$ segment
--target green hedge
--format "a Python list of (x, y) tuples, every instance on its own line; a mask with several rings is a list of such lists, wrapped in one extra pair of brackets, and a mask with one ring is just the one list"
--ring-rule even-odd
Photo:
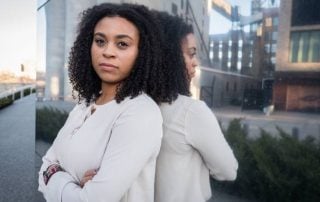
[(31, 91), (28, 87), (27, 89), (24, 89), (23, 92), (23, 96), (25, 96), (30, 95)]
[(65, 111), (59, 110), (55, 108), (48, 107), (44, 107), (36, 110), (36, 137), (37, 139), (41, 139), (43, 140), (52, 143), (61, 128), (64, 124), (69, 114)]
[(19, 90), (18, 92), (15, 92), (14, 96), (15, 100), (20, 99), (21, 98), (21, 94)]
[(270, 201), (293, 202), (295, 201), (304, 202), (320, 201), (320, 143), (313, 138), (309, 137), (301, 141), (287, 134), (282, 129), (278, 128), (279, 137), (275, 137), (265, 131), (261, 130), (261, 136), (256, 139), (248, 139), (246, 131), (241, 125), (241, 120), (237, 119), (231, 122), (225, 134), (227, 140), (232, 148), (239, 163), (238, 175), (236, 181), (232, 182), (220, 182), (212, 180), (213, 187), (228, 193), (257, 201)]
[(6, 97), (0, 98), (0, 109), (1, 109), (13, 103), (13, 101), (12, 96), (10, 96)]

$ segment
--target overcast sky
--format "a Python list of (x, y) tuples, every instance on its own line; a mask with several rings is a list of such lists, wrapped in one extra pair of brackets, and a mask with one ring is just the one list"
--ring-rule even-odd
[(0, 24), (1, 28), (0, 35), (0, 70), (9, 69), (13, 71), (19, 71), (20, 68), (20, 64), (26, 63), (35, 62), (36, 52), (36, 0), (0, 0)]

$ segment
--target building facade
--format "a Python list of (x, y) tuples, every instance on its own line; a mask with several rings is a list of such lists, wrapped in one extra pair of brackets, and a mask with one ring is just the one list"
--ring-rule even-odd
[(279, 29), (276, 62), (275, 81), (273, 95), (273, 99), (276, 109), (287, 110), (312, 111), (320, 112), (320, 15), (319, 11), (320, 7), (320, 1), (316, 0), (301, 1), (299, 0), (282, 0), (280, 6), (281, 11), (279, 18)]

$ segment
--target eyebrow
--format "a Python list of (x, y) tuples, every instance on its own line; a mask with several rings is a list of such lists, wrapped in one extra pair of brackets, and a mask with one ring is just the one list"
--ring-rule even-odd
[[(116, 35), (116, 37), (117, 39), (128, 38), (132, 40), (134, 39), (128, 35), (124, 34), (118, 34), (120, 35)], [(96, 32), (98, 33), (94, 33), (94, 36), (99, 36), (105, 38), (106, 38), (106, 35), (100, 32)]]

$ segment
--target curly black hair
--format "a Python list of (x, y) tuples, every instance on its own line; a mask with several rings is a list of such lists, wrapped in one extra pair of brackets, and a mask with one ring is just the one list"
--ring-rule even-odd
[(137, 28), (139, 32), (139, 49), (137, 58), (129, 76), (119, 85), (114, 99), (119, 103), (126, 97), (135, 97), (143, 92), (147, 93), (156, 103), (165, 102), (171, 102), (173, 98), (165, 83), (165, 79), (166, 75), (163, 68), (163, 48), (162, 37), (160, 28), (152, 12), (146, 6), (135, 4), (123, 4), (103, 3), (83, 11), (81, 20), (78, 29), (78, 34), (70, 53), (69, 60), (69, 75), (70, 81), (73, 87), (73, 95), (75, 98), (74, 91), (78, 92), (78, 101), (85, 100), (87, 105), (98, 97), (101, 89), (101, 80), (93, 69), (90, 50), (93, 42), (94, 29), (97, 23), (104, 17), (112, 17), (116, 16), (124, 18), (134, 24)]
[(191, 95), (189, 88), (190, 86), (190, 79), (187, 72), (186, 66), (183, 55), (182, 46), (182, 42), (185, 37), (190, 33), (194, 33), (192, 25), (188, 24), (181, 18), (177, 16), (172, 16), (165, 12), (161, 11), (154, 10), (152, 11), (161, 27), (163, 32), (164, 41), (165, 61), (164, 72), (167, 74), (166, 79), (167, 77), (166, 83), (174, 94), (173, 97), (175, 100), (179, 94), (189, 96)]

